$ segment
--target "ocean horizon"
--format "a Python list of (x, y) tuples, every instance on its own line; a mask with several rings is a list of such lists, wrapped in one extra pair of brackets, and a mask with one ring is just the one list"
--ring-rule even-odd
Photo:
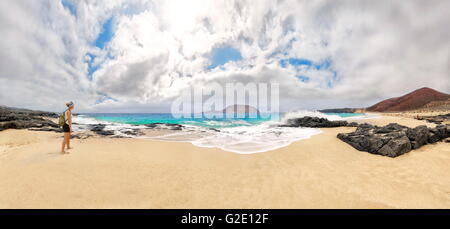
[[(117, 123), (136, 125), (142, 125), (155, 123), (178, 124), (182, 125), (185, 124), (213, 128), (222, 128), (239, 126), (244, 125), (255, 125), (264, 122), (277, 120), (281, 121), (286, 114), (289, 114), (293, 112), (281, 112), (279, 113), (274, 113), (262, 115), (258, 114), (256, 118), (251, 117), (248, 113), (239, 113), (235, 114), (235, 117), (207, 118), (203, 116), (201, 117), (197, 117), (193, 114), (191, 118), (177, 118), (171, 113), (79, 113), (78, 115), (92, 118), (99, 121), (103, 121)], [(357, 117), (367, 115), (364, 113), (328, 113), (313, 111), (308, 112), (316, 112), (315, 117), (318, 114), (323, 114), (326, 116), (331, 116), (333, 120), (337, 117), (344, 118)]]

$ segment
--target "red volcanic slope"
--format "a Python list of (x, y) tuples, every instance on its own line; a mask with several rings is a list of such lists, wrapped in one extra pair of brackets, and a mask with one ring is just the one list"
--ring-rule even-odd
[(388, 111), (402, 111), (418, 109), (433, 101), (440, 101), (450, 99), (450, 95), (448, 94), (442, 93), (430, 88), (424, 87), (403, 96), (389, 99), (380, 102), (366, 109), (369, 111), (383, 112)]

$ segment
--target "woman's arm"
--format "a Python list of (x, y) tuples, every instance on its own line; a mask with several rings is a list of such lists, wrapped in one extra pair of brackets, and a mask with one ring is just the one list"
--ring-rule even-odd
[(70, 110), (68, 112), (68, 122), (71, 132), (72, 130), (72, 114)]

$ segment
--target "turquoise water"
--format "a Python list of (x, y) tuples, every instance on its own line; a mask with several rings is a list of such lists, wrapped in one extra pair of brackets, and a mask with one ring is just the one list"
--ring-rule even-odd
[[(277, 114), (273, 119), (260, 117), (256, 118), (216, 118), (212, 119), (200, 118), (175, 118), (169, 113), (136, 113), (126, 114), (122, 113), (114, 114), (84, 114), (80, 116), (75, 116), (75, 130), (80, 131), (89, 130), (91, 125), (101, 123), (106, 124), (104, 129), (114, 131), (114, 135), (132, 137), (128, 132), (132, 129), (138, 129), (142, 126), (130, 126), (129, 124), (140, 125), (154, 123), (179, 124), (184, 125), (181, 131), (173, 134), (157, 136), (141, 136), (139, 137), (169, 141), (185, 141), (190, 142), (195, 146), (211, 148), (218, 148), (226, 151), (243, 154), (264, 152), (287, 146), (293, 142), (308, 138), (322, 132), (319, 128), (303, 128), (281, 127), (276, 124), (283, 123), (288, 119), (307, 116), (322, 117), (332, 120), (340, 120), (341, 118), (360, 116), (365, 114), (333, 113), (326, 114), (313, 111), (296, 111), (287, 113)], [(266, 121), (281, 121), (276, 123)]]
[(257, 118), (248, 118), (215, 118), (211, 119), (201, 118), (175, 118), (169, 113), (132, 113), (128, 114), (124, 113), (110, 113), (104, 114), (97, 113), (93, 114), (83, 114), (96, 119), (97, 120), (111, 122), (140, 125), (154, 123), (159, 123), (192, 125), (205, 127), (212, 128), (220, 128), (233, 127), (247, 125), (256, 125), (266, 121), (270, 121), (270, 118), (264, 118), (260, 116)]
[[(248, 114), (246, 118), (215, 118), (211, 119), (201, 118), (175, 118), (169, 113), (92, 113), (90, 114), (83, 114), (97, 120), (111, 122), (139, 125), (154, 123), (159, 123), (192, 125), (211, 128), (222, 128), (242, 126), (250, 126), (255, 125), (271, 120), (271, 118), (272, 117), (264, 118), (258, 115), (258, 118), (248, 118)], [(334, 115), (339, 116), (344, 118), (365, 115), (360, 113), (325, 113), (328, 115)], [(273, 120), (279, 120), (278, 116), (271, 115), (274, 119)], [(279, 115), (282, 117), (284, 115), (283, 113)]]

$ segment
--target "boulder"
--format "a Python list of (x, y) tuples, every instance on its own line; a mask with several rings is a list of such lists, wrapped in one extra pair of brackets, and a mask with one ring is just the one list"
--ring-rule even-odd
[(105, 130), (103, 129), (107, 126), (104, 124), (91, 124), (89, 127), (91, 131), (99, 135), (106, 136), (110, 136), (115, 134), (113, 130)]
[(183, 126), (183, 125), (178, 124), (164, 123), (152, 123), (148, 124), (145, 124), (145, 126), (152, 129), (155, 128), (160, 128), (174, 130), (182, 130)]
[(358, 127), (358, 123), (354, 122), (350, 122), (352, 123), (348, 123), (347, 126), (348, 127)]
[(102, 130), (104, 129), (106, 125), (104, 124), (93, 124), (89, 125), (90, 130), (94, 132), (104, 131)]
[(143, 132), (138, 129), (133, 129), (131, 130), (126, 130), (121, 132), (124, 134), (134, 136), (139, 136), (144, 134)]
[(396, 157), (411, 151), (411, 143), (407, 137), (403, 135), (403, 137), (391, 139), (390, 141), (378, 150), (378, 154), (385, 156), (392, 157)]
[(289, 119), (285, 122), (287, 123), (279, 126), (286, 127), (302, 127), (321, 128), (325, 128), (336, 127), (347, 126), (349, 122), (345, 121), (329, 121), (328, 119), (324, 118), (306, 116), (305, 117)]
[(408, 138), (411, 142), (412, 149), (416, 149), (426, 144), (427, 144), (427, 142), (430, 130), (424, 125), (422, 125), (411, 129), (412, 128), (408, 128), (406, 132), (406, 134)]
[(353, 147), (358, 150), (380, 155), (391, 157), (396, 157), (429, 143), (434, 143), (450, 137), (450, 125), (441, 125), (434, 128), (428, 128), (424, 125), (413, 128), (409, 128), (395, 123), (390, 124), (382, 127), (373, 126), (369, 124), (360, 124), (354, 132), (348, 133), (340, 133), (336, 136), (341, 140), (349, 144)]
[(430, 128), (429, 130), (428, 137), (428, 143), (434, 143), (443, 139), (450, 137), (450, 125), (439, 125), (434, 128)]
[(106, 136), (110, 136), (115, 134), (113, 130), (104, 130), (100, 131), (96, 131), (95, 133), (99, 135)]
[(376, 130), (376, 133), (390, 133), (398, 131), (404, 131), (408, 129), (408, 127), (400, 125), (396, 123), (391, 123), (387, 125)]

